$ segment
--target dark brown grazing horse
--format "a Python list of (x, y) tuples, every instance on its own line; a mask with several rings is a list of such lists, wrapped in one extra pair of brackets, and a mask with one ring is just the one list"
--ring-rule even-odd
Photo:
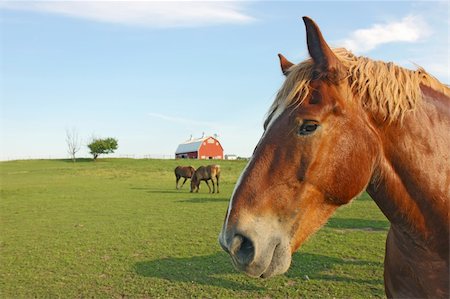
[(286, 272), (290, 266), (292, 254), (304, 243), (307, 238), (321, 227), (338, 207), (349, 202), (366, 190), (392, 224), (387, 237), (384, 267), (385, 290), (388, 297), (413, 298), (449, 298), (449, 210), (450, 188), (450, 89), (421, 69), (410, 71), (392, 64), (355, 56), (344, 49), (330, 50), (318, 27), (311, 19), (304, 17), (310, 59), (295, 65), (280, 55), (281, 67), (286, 79), (269, 111), (264, 133), (235, 187), (219, 238), (220, 245), (229, 253), (236, 268), (254, 277), (268, 277)]
[[(191, 166), (177, 166), (174, 171), (176, 178), (176, 189), (181, 189), (185, 183), (188, 178), (191, 178), (195, 171), (195, 168)], [(183, 176), (184, 180), (181, 186), (179, 188), (178, 183), (179, 181)]]
[[(205, 181), (209, 189), (209, 193), (211, 193), (211, 189), (209, 185), (208, 180), (211, 180), (213, 189), (212, 188), (212, 193), (215, 193), (215, 183), (217, 187), (217, 193), (219, 193), (219, 186), (220, 170), (220, 166), (218, 165), (208, 165), (206, 166), (200, 166), (195, 172), (192, 177), (191, 182), (191, 188), (190, 192), (198, 192), (200, 183), (202, 180)], [(214, 182), (214, 178), (215, 180), (217, 182)]]

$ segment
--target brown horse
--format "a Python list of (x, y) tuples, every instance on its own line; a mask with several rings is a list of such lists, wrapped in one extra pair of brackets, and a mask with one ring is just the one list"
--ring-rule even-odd
[[(176, 178), (176, 189), (181, 189), (185, 183), (188, 178), (191, 178), (195, 171), (195, 168), (191, 166), (177, 166), (174, 171)], [(184, 180), (181, 186), (179, 188), (178, 183), (179, 181), (183, 176)]]
[[(200, 183), (202, 180), (205, 181), (209, 189), (209, 193), (211, 193), (211, 189), (209, 185), (208, 180), (211, 180), (213, 189), (212, 188), (212, 193), (215, 193), (215, 183), (217, 187), (217, 193), (219, 193), (219, 186), (220, 170), (220, 166), (218, 165), (208, 165), (206, 166), (200, 166), (195, 172), (192, 177), (191, 182), (191, 188), (190, 192), (198, 192)], [(216, 182), (213, 182), (215, 178)]]
[(387, 297), (424, 297), (449, 298), (449, 284), (450, 112), (450, 90), (422, 69), (410, 71), (392, 64), (355, 56), (344, 50), (330, 50), (318, 27), (311, 19), (304, 17), (307, 35), (307, 44), (311, 59), (295, 65), (280, 55), (280, 64), (286, 79), (269, 111), (264, 133), (235, 187), (219, 239), (221, 246), (230, 254), (235, 267), (253, 277), (268, 277), (286, 272), (290, 266), (292, 254), (304, 243), (307, 238), (321, 227), (338, 207), (349, 202), (366, 190), (389, 220), (391, 224), (386, 243), (384, 280)]

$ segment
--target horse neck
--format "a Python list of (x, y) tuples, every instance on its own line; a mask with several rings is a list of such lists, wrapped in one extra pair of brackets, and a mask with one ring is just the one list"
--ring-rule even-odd
[(409, 235), (416, 242), (427, 244), (438, 242), (437, 247), (443, 247), (448, 249), (450, 182), (450, 169), (449, 156), (450, 140), (449, 136), (450, 128), (450, 99), (442, 94), (438, 94), (429, 88), (422, 87), (423, 101), (417, 111), (406, 116), (401, 124), (374, 125), (377, 129), (382, 145), (382, 152), (372, 179), (367, 190), (394, 227)]

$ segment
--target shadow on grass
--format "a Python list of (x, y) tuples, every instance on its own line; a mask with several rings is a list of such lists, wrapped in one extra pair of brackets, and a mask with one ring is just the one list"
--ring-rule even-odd
[(326, 227), (330, 228), (339, 229), (361, 230), (368, 231), (387, 231), (390, 225), (388, 221), (378, 220), (359, 219), (351, 218), (330, 218), (326, 226)]
[(197, 198), (183, 199), (176, 201), (178, 202), (195, 203), (199, 203), (216, 202), (228, 202), (229, 200), (229, 198), (225, 198), (221, 197), (221, 198), (213, 196), (205, 198)]
[(250, 284), (245, 281), (240, 282), (218, 277), (218, 275), (231, 274), (236, 273), (231, 264), (231, 262), (225, 253), (216, 253), (216, 254), (204, 256), (198, 256), (190, 258), (164, 258), (159, 260), (139, 262), (135, 264), (135, 272), (140, 276), (158, 278), (178, 282), (184, 282), (200, 284), (219, 287), (234, 290), (247, 290), (249, 291), (262, 290), (263, 288)]
[[(374, 262), (363, 260), (351, 259), (345, 259), (310, 253), (298, 253), (293, 256), (291, 267), (291, 270), (287, 272), (286, 276), (292, 278), (300, 278), (304, 279), (305, 275), (308, 275), (309, 279), (352, 283), (376, 285), (383, 286), (383, 277), (376, 277), (368, 279), (359, 278), (359, 274), (362, 270), (358, 269), (358, 267), (364, 268), (373, 267), (382, 268), (383, 264), (379, 262)], [(337, 274), (333, 274), (333, 268), (341, 266), (349, 266), (355, 269), (359, 273), (350, 273), (345, 276), (342, 276)]]
[(92, 163), (95, 161), (91, 158), (76, 158), (76, 162), (72, 162), (74, 161), (71, 159), (60, 159), (59, 161), (67, 163), (83, 163), (88, 162)]
[[(201, 193), (202, 192), (196, 193), (191, 193), (190, 194), (189, 189), (182, 190), (178, 190), (158, 189), (147, 187), (133, 187), (129, 189), (135, 190), (139, 190), (147, 192), (145, 193), (156, 194), (184, 194), (192, 196), (204, 196), (201, 198), (196, 198), (182, 199), (177, 201), (180, 202), (203, 203), (208, 202), (229, 201), (229, 198), (220, 197), (219, 198), (220, 194), (214, 193), (207, 193), (209, 192)], [(204, 197), (206, 196), (211, 196), (209, 197)]]
[[(250, 278), (243, 274), (239, 274), (232, 266), (229, 257), (224, 253), (217, 253), (212, 255), (200, 256), (189, 258), (167, 258), (156, 260), (139, 262), (135, 264), (134, 269), (137, 274), (146, 277), (158, 278), (178, 282), (185, 282), (209, 285), (234, 290), (264, 290), (265, 283), (261, 284), (263, 280)], [(365, 268), (370, 267), (382, 267), (381, 263), (358, 260), (348, 260), (316, 254), (304, 253), (298, 253), (293, 256), (293, 261), (290, 269), (285, 276), (290, 279), (294, 279), (303, 281), (306, 274), (312, 280), (318, 280), (353, 283), (366, 284), (382, 287), (384, 278), (380, 277), (369, 279), (359, 278), (358, 273), (354, 273), (354, 277), (343, 276), (338, 274), (333, 275), (333, 269), (337, 266), (353, 266)], [(219, 277), (227, 274), (233, 275), (229, 278)], [(298, 284), (294, 287), (299, 288)]]
[(129, 188), (132, 190), (136, 190), (145, 191), (146, 193), (159, 194), (178, 194), (189, 193), (189, 189), (184, 189), (178, 190), (174, 188), (173, 190), (171, 189), (156, 189), (153, 187), (133, 187)]
[(184, 190), (186, 192), (183, 192), (183, 190), (177, 190), (160, 189), (156, 189), (148, 187), (149, 188), (141, 187), (132, 187), (134, 188), (129, 188), (133, 190), (139, 190), (147, 192), (145, 193), (158, 194), (176, 194), (189, 193), (189, 190)]

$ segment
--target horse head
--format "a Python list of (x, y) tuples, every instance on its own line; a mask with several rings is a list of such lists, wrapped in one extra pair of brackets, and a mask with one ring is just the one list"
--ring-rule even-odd
[(264, 133), (256, 147), (252, 157), (235, 186), (219, 239), (222, 248), (229, 253), (236, 268), (254, 277), (268, 277), (288, 271), (292, 255), (308, 237), (321, 227), (338, 207), (349, 202), (363, 192), (371, 179), (380, 148), (376, 132), (372, 129), (368, 117), (356, 100), (347, 77), (347, 70), (327, 44), (318, 27), (311, 19), (304, 17), (307, 35), (307, 45), (311, 60), (295, 65), (279, 54), (280, 64), (286, 79), (271, 108), (264, 126)]
[(197, 193), (199, 188), (200, 182), (200, 178), (198, 176), (198, 172), (197, 174), (198, 169), (196, 170), (194, 170), (194, 172), (192, 174), (190, 186), (190, 191), (191, 193), (197, 191)]

